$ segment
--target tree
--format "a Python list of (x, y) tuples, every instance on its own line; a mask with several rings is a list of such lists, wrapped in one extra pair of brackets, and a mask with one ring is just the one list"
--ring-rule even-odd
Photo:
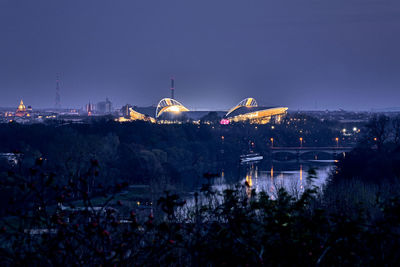
[(380, 151), (383, 147), (384, 144), (388, 141), (389, 135), (389, 119), (387, 116), (383, 115), (374, 115), (371, 120), (367, 123), (366, 127), (367, 129), (367, 135), (368, 141), (373, 140), (374, 140), (378, 150)]
[(394, 145), (399, 145), (400, 143), (400, 115), (398, 115), (391, 120), (392, 124), (393, 136), (393, 142), (396, 144)]

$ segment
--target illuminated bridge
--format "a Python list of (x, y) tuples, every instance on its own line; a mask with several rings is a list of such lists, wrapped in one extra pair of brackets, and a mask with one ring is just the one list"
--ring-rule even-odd
[(280, 153), (284, 153), (293, 154), (297, 155), (299, 157), (307, 153), (325, 153), (335, 155), (343, 153), (349, 152), (354, 148), (352, 147), (272, 147), (271, 149), (271, 153), (272, 155)]
[(251, 123), (260, 124), (264, 124), (270, 122), (272, 118), (277, 122), (281, 121), (281, 117), (285, 115), (288, 108), (286, 107), (260, 107), (254, 98), (246, 98), (238, 103), (235, 107), (232, 108), (226, 113), (225, 118), (232, 122), (237, 122), (248, 121)]

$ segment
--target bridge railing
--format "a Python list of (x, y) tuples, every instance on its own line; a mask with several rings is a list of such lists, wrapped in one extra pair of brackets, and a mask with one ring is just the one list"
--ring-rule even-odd
[(334, 146), (336, 147), (271, 147), (272, 150), (351, 150), (354, 148), (352, 147), (338, 147)]

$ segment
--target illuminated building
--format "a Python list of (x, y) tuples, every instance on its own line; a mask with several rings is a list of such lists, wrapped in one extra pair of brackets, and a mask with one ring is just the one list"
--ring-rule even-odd
[(235, 107), (232, 108), (226, 113), (225, 118), (231, 122), (243, 122), (247, 121), (251, 123), (258, 124), (265, 124), (271, 121), (272, 119), (279, 123), (281, 117), (285, 115), (288, 108), (286, 107), (260, 107), (254, 98), (246, 98), (238, 103)]
[(127, 119), (129, 119), (130, 115), (130, 111), (129, 111), (132, 106), (129, 104), (124, 105), (120, 110), (120, 113), (122, 113), (122, 116)]
[[(121, 110), (123, 117), (118, 118), (117, 121), (126, 121), (141, 120), (153, 122), (164, 123), (168, 124), (175, 123), (182, 123), (187, 122), (212, 124), (219, 121), (222, 124), (228, 124), (232, 122), (248, 122), (256, 124), (264, 124), (274, 120), (275, 122), (279, 122), (282, 116), (286, 114), (287, 108), (285, 107), (260, 107), (254, 98), (247, 98), (243, 100), (237, 105), (231, 109), (227, 113), (224, 111), (191, 111), (176, 100), (171, 98), (162, 98), (159, 102), (157, 106), (148, 107), (144, 108), (128, 105), (123, 106)], [(155, 111), (155, 119), (146, 114), (153, 114)], [(222, 117), (224, 118), (220, 121), (218, 120)]]
[[(171, 98), (165, 98), (160, 101), (155, 109), (155, 117), (162, 123), (172, 123), (182, 117), (182, 112), (186, 112), (190, 110), (177, 101)], [(123, 106), (121, 110), (123, 117), (116, 119), (121, 122), (124, 121), (130, 121), (139, 120), (148, 121), (154, 123), (156, 122), (156, 119), (135, 110), (133, 108), (131, 105), (127, 104), (128, 105)], [(148, 111), (153, 108), (150, 107)]]
[(156, 118), (158, 119), (161, 115), (165, 114), (168, 115), (167, 117), (171, 118), (179, 116), (182, 112), (186, 112), (190, 110), (185, 107), (179, 102), (174, 99), (168, 98), (163, 98), (158, 104), (156, 110)]
[(129, 108), (130, 120), (137, 120), (148, 121), (154, 123), (156, 122), (155, 119), (144, 114), (140, 113), (136, 111), (131, 108)]
[(25, 117), (25, 116), (29, 117), (30, 115), (27, 111), (27, 110), (24, 104), (22, 98), (20, 102), (20, 103), (15, 113), (15, 116), (20, 117)]
[(140, 120), (143, 121), (147, 121), (153, 123), (157, 122), (156, 121), (155, 119), (149, 116), (136, 111), (131, 107), (128, 105), (124, 106), (127, 110), (128, 114), (124, 114), (124, 116), (123, 117), (119, 117), (116, 121), (123, 122)]

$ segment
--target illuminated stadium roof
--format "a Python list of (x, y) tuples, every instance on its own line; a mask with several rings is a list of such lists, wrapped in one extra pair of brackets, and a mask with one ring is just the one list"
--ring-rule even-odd
[(156, 118), (157, 118), (163, 114), (164, 112), (181, 113), (179, 112), (190, 111), (179, 102), (174, 99), (169, 98), (165, 98), (161, 100), (160, 101), (157, 106), (156, 113)]
[(237, 109), (241, 108), (242, 107), (257, 107), (258, 105), (255, 99), (253, 98), (247, 98), (241, 101), (234, 107), (229, 110), (226, 115), (227, 116)]
[(267, 109), (271, 109), (274, 107), (260, 107), (256, 106), (254, 107), (240, 106), (242, 107), (238, 107), (230, 113), (228, 117), (234, 117), (240, 115), (247, 114), (245, 113), (250, 113)]
[(262, 124), (267, 123), (273, 118), (280, 120), (280, 117), (285, 114), (288, 108), (284, 107), (259, 107), (255, 99), (253, 98), (246, 98), (237, 105), (231, 109), (226, 113), (225, 117), (231, 121), (237, 122), (244, 121), (249, 121), (253, 123), (260, 123)]
[(138, 112), (134, 110), (130, 107), (129, 106), (129, 111), (130, 119), (133, 120), (138, 120), (149, 121), (153, 123), (155, 123), (155, 119), (144, 114)]

